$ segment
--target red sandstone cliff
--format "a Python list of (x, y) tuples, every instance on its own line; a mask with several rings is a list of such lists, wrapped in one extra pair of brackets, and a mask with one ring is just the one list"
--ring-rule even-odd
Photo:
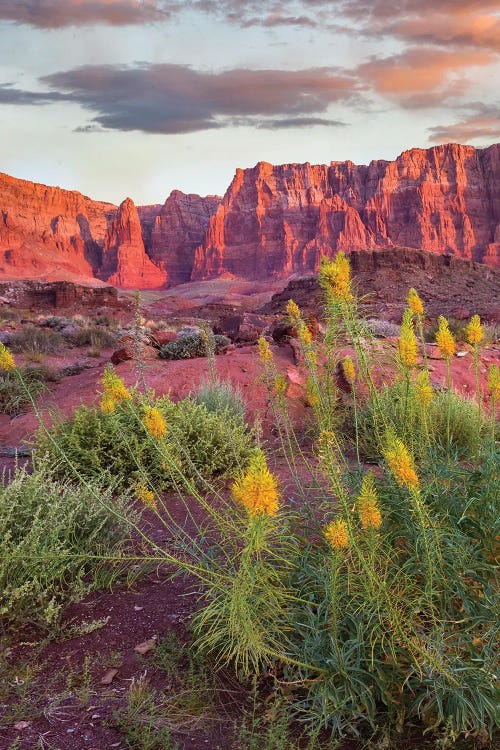
[(238, 170), (223, 200), (215, 196), (202, 197), (173, 191), (165, 203), (137, 208), (127, 199), (119, 209), (112, 204), (93, 201), (78, 192), (52, 188), (0, 174), (0, 278), (92, 279), (98, 277), (118, 286), (149, 288), (216, 276), (226, 272), (247, 278), (279, 277), (315, 270), (322, 254), (380, 247), (412, 247), (456, 256), (500, 267), (500, 143), (485, 149), (450, 144), (425, 150), (416, 148), (405, 152), (394, 161), (375, 161), (360, 167), (349, 161), (326, 165), (294, 164), (275, 166), (262, 162), (252, 169)]
[(195, 194), (185, 194), (175, 189), (170, 195), (156, 216), (152, 230), (148, 252), (152, 260), (167, 271), (169, 283), (177, 284), (189, 281), (191, 276), (193, 266), (195, 249), (204, 239), (210, 218), (215, 212), (221, 200), (218, 196), (201, 197)]
[(192, 278), (199, 279), (216, 276), (224, 271), (247, 277), (282, 276), (316, 269), (322, 254), (330, 255), (341, 249), (346, 251), (379, 247), (407, 246), (452, 255), (500, 266), (500, 143), (485, 149), (450, 144), (425, 150), (415, 149), (405, 152), (394, 161), (373, 161), (367, 166), (358, 166), (349, 161), (316, 166), (295, 164), (276, 166), (261, 162), (254, 169), (238, 170), (220, 206), (210, 221), (205, 240), (196, 250)]
[(166, 272), (153, 263), (146, 253), (143, 240), (141, 224), (136, 206), (131, 199), (127, 198), (120, 206), (116, 215), (108, 230), (104, 239), (102, 255), (102, 264), (98, 274), (100, 278), (112, 285), (124, 288), (137, 288), (141, 289), (158, 288), (164, 285), (167, 279)]
[(94, 201), (75, 191), (68, 191), (10, 177), (0, 173), (0, 276), (19, 278), (30, 278), (47, 275), (59, 275), (62, 279), (69, 274), (92, 278), (100, 264), (100, 250), (109, 220), (117, 210), (112, 204)]

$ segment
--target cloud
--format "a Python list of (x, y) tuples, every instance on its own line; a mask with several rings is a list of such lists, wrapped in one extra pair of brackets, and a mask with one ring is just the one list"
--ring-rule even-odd
[(477, 105), (477, 111), (464, 119), (456, 123), (448, 125), (440, 125), (429, 128), (429, 141), (433, 143), (454, 142), (468, 143), (472, 141), (479, 140), (486, 142), (494, 142), (500, 140), (500, 105)]
[(0, 0), (0, 19), (47, 29), (52, 29), (75, 25), (107, 24), (116, 25), (140, 24), (164, 20), (175, 10), (179, 7), (178, 3), (159, 0)]
[(398, 102), (401, 106), (409, 108), (421, 108), (449, 103), (465, 93), (470, 84), (463, 73), (475, 66), (484, 66), (495, 62), (495, 55), (487, 50), (440, 50), (430, 47), (413, 47), (401, 53), (382, 58), (375, 57), (357, 67), (355, 73), (381, 95)]
[(91, 122), (80, 127), (80, 131), (92, 126), (124, 131), (138, 130), (149, 133), (185, 133), (225, 127), (236, 124), (252, 124), (257, 127), (284, 128), (311, 125), (334, 125), (338, 122), (321, 116), (333, 104), (339, 102), (356, 102), (360, 86), (353, 77), (336, 68), (313, 68), (293, 71), (236, 69), (219, 72), (198, 71), (188, 66), (170, 64), (144, 65), (131, 66), (87, 66), (46, 76), (39, 81), (49, 88), (48, 92), (32, 92), (0, 85), (0, 102), (23, 104), (47, 104), (54, 101), (64, 101), (78, 104), (94, 115)]
[(361, 34), (372, 36), (386, 35), (400, 39), (410, 44), (422, 43), (443, 46), (467, 46), (484, 49), (489, 48), (500, 53), (500, 20), (498, 16), (498, 0), (404, 0), (396, 3), (392, 0), (294, 0), (270, 0), (263, 2), (236, 0), (192, 0), (195, 7), (206, 12), (222, 15), (232, 22), (245, 26), (256, 25), (267, 26), (290, 25), (308, 27), (328, 27), (333, 23), (336, 29), (345, 33)]

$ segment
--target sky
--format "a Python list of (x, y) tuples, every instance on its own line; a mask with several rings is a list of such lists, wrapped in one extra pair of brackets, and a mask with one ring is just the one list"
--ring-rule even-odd
[(80, 191), (93, 198), (118, 203), (129, 195), (138, 204), (163, 203), (172, 189), (201, 194), (224, 194), (237, 167), (252, 167), (259, 161), (324, 163), (348, 159), (360, 164), (375, 159), (393, 159), (406, 149), (456, 141), (482, 147), (500, 141), (500, 0), (217, 0), (0, 0), (0, 170), (16, 177)]

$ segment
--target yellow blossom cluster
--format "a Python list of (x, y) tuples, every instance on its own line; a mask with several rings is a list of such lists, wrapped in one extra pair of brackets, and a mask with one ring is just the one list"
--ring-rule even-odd
[(347, 354), (342, 361), (342, 371), (347, 381), (351, 384), (353, 384), (356, 378), (356, 372), (354, 364), (351, 357)]
[(268, 341), (261, 335), (258, 340), (258, 346), (260, 359), (264, 363), (270, 362), (272, 359), (272, 353)]
[(286, 311), (292, 325), (297, 325), (301, 317), (300, 309), (294, 300), (290, 299), (286, 306)]
[(122, 379), (118, 377), (112, 367), (106, 367), (102, 379), (103, 392), (100, 406), (102, 411), (107, 414), (114, 412), (117, 404), (125, 400), (131, 399), (131, 395), (124, 383)]
[(396, 482), (401, 486), (415, 490), (419, 489), (419, 479), (415, 470), (413, 460), (404, 444), (400, 439), (393, 437), (390, 441), (384, 456), (388, 466)]
[(417, 366), (418, 356), (418, 343), (413, 328), (411, 317), (411, 311), (406, 310), (404, 314), (398, 344), (399, 356), (402, 364), (406, 367), (411, 368)]
[(307, 378), (306, 383), (306, 397), (308, 402), (311, 407), (314, 407), (318, 405), (319, 401), (316, 384), (312, 378)]
[(474, 315), (468, 324), (465, 329), (465, 333), (467, 341), (471, 346), (477, 346), (484, 339), (484, 335), (479, 315)]
[(351, 285), (351, 270), (350, 263), (343, 251), (338, 252), (333, 261), (328, 260), (325, 256), (321, 260), (319, 275), (319, 281), (322, 287), (330, 293), (334, 299), (343, 302), (352, 300)]
[(443, 316), (439, 316), (438, 321), (438, 330), (436, 334), (436, 343), (440, 352), (445, 359), (449, 359), (455, 354), (456, 348), (455, 340), (449, 328), (448, 321)]
[(154, 510), (157, 506), (155, 498), (153, 491), (148, 488), (143, 484), (138, 484), (135, 489), (136, 496), (144, 505), (146, 507)]
[(311, 345), (312, 341), (312, 335), (310, 330), (306, 324), (302, 322), (302, 323), (299, 327), (298, 333), (301, 343), (306, 347)]
[(418, 374), (416, 381), (416, 396), (420, 405), (426, 407), (430, 404), (434, 397), (434, 392), (430, 381), (428, 372), (425, 370)]
[(160, 411), (155, 407), (147, 407), (144, 416), (144, 425), (148, 433), (155, 438), (160, 438), (165, 437), (167, 433), (167, 429), (165, 421)]
[(500, 370), (497, 365), (491, 364), (488, 370), (488, 387), (493, 396), (496, 398), (500, 396)]
[(423, 303), (417, 292), (414, 288), (410, 288), (408, 295), (407, 302), (408, 306), (412, 313), (418, 316), (424, 316), (424, 308)]
[(15, 371), (16, 367), (14, 359), (10, 351), (4, 344), (0, 342), (0, 370), (7, 372)]
[(373, 477), (373, 473), (368, 473), (363, 480), (360, 492), (356, 500), (356, 508), (360, 519), (361, 525), (363, 529), (368, 529), (372, 528), (378, 530), (382, 523), (382, 519), (378, 504), (378, 499)]
[(274, 386), (275, 390), (278, 395), (285, 395), (288, 388), (288, 384), (287, 380), (283, 374), (279, 373), (275, 378), (274, 382)]
[(253, 456), (246, 471), (237, 478), (231, 489), (234, 499), (242, 504), (247, 510), (250, 516), (267, 515), (272, 517), (276, 515), (279, 509), (279, 492), (276, 478), (272, 475), (267, 466), (264, 454), (259, 450)]
[(324, 529), (323, 533), (326, 540), (333, 550), (338, 550), (349, 548), (349, 534), (346, 522), (342, 519), (338, 519), (329, 523)]

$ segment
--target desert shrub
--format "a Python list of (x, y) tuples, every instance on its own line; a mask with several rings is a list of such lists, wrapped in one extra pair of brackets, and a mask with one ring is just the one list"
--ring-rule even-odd
[[(464, 330), (465, 326), (465, 322), (454, 318), (448, 318), (449, 329), (457, 341), (465, 342), (465, 335)], [(439, 326), (438, 322), (435, 322), (425, 329), (424, 336), (426, 342), (434, 344)]]
[[(415, 456), (421, 457), (433, 446), (440, 447), (461, 457), (475, 456), (487, 429), (487, 421), (477, 408), (477, 404), (468, 398), (447, 390), (436, 392), (431, 402), (424, 408), (419, 405), (415, 381), (400, 380), (390, 385), (385, 385), (377, 395), (370, 397), (360, 412), (358, 421), (361, 453), (365, 458), (378, 460), (381, 456), (381, 439), (383, 431), (389, 428), (407, 445)], [(384, 413), (385, 419), (381, 426), (378, 412)]]
[(8, 485), (0, 484), (0, 621), (2, 628), (32, 624), (50, 627), (58, 621), (63, 607), (70, 602), (80, 600), (93, 586), (93, 575), (102, 564), (88, 556), (114, 554), (119, 555), (130, 528), (128, 521), (134, 518), (126, 497), (113, 495), (112, 485), (96, 483), (86, 486), (54, 480), (47, 464), (40, 464), (32, 474), (19, 468)]
[[(21, 413), (30, 399), (26, 389), (15, 372), (0, 372), (0, 413), (4, 413), (13, 416)], [(39, 369), (34, 367), (24, 367), (22, 371), (25, 383), (28, 387), (32, 397), (36, 398), (46, 389)]]
[(496, 323), (490, 323), (490, 324), (483, 326), (484, 336), (484, 344), (487, 345), (496, 344), (500, 342), (500, 324)]
[(385, 338), (395, 337), (399, 336), (400, 330), (400, 325), (389, 321), (372, 318), (366, 321), (366, 325), (374, 336)]
[(100, 325), (90, 325), (80, 328), (71, 335), (70, 340), (76, 346), (90, 346), (94, 348), (108, 348), (116, 345), (117, 339), (116, 333), (108, 328)]
[(241, 423), (245, 422), (246, 406), (241, 391), (234, 386), (230, 381), (222, 381), (217, 378), (214, 380), (209, 380), (202, 382), (193, 397), (195, 402), (204, 405), (208, 412), (221, 415), (228, 414)]
[(42, 328), (29, 324), (13, 334), (9, 344), (13, 351), (21, 352), (33, 355), (48, 354), (53, 354), (61, 351), (64, 347), (65, 341), (63, 336), (54, 330)]
[(36, 434), (36, 455), (43, 456), (52, 462), (57, 476), (75, 478), (75, 471), (80, 477), (93, 478), (106, 477), (116, 479), (121, 486), (129, 486), (147, 476), (148, 480), (160, 489), (172, 486), (179, 470), (187, 477), (195, 478), (199, 475), (205, 478), (233, 472), (246, 462), (253, 446), (252, 436), (236, 418), (208, 412), (205, 406), (188, 399), (175, 404), (165, 396), (155, 402), (168, 426), (170, 447), (179, 468), (175, 469), (161, 461), (156, 444), (151, 440), (142, 418), (148, 402), (136, 395), (133, 400), (120, 403), (112, 414), (105, 414), (100, 409), (82, 406), (76, 410), (73, 417), (57, 424), (48, 436), (43, 428)]
[[(161, 347), (159, 354), (160, 358), (170, 360), (187, 359), (207, 356), (207, 348), (206, 339), (200, 334), (192, 334), (183, 336)], [(231, 343), (227, 337), (220, 335), (213, 336), (216, 353)]]

